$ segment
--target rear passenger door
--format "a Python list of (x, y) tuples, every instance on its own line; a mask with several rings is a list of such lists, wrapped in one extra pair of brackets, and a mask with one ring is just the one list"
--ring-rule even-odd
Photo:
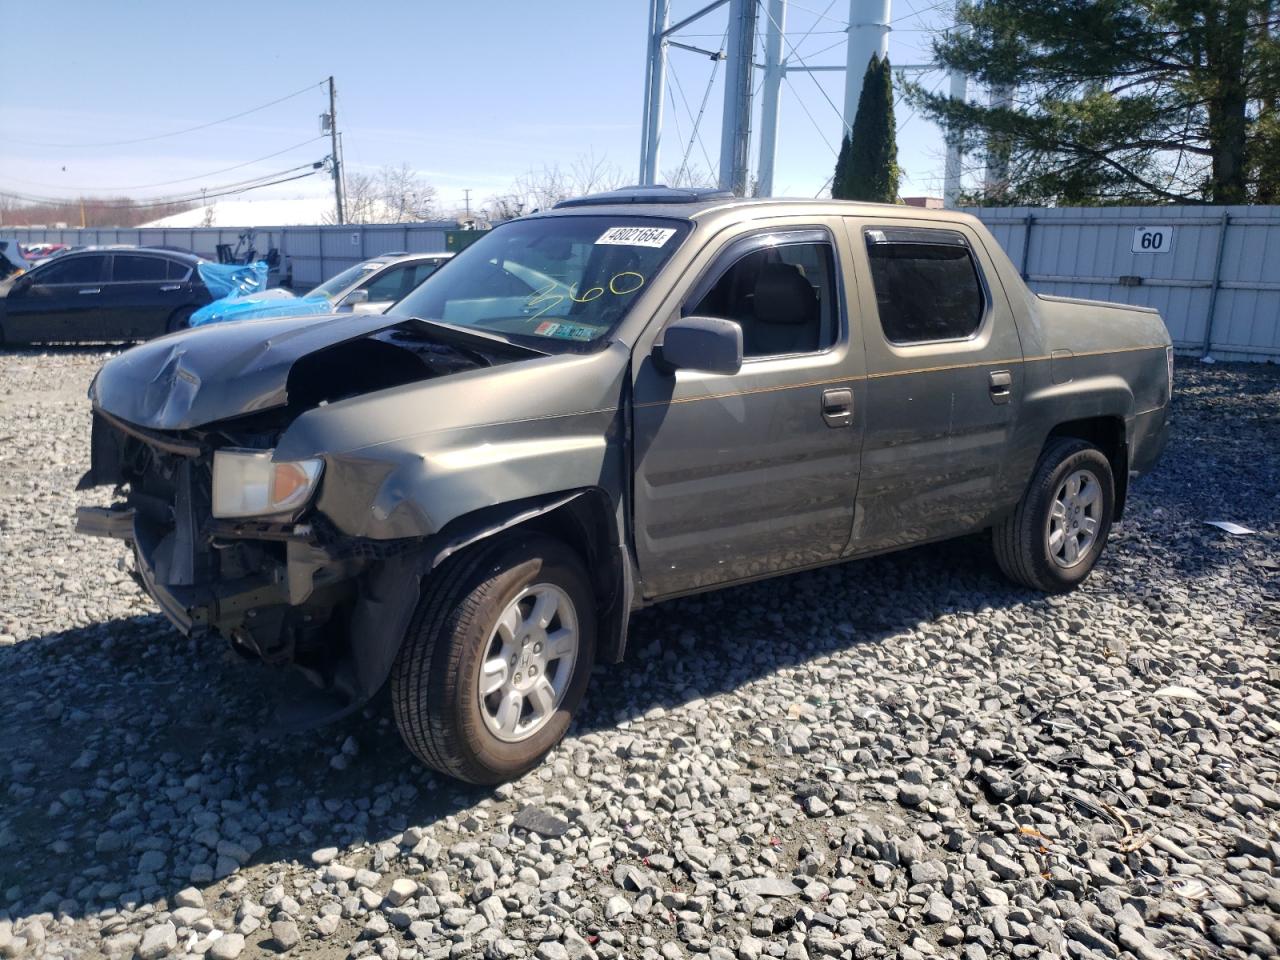
[(184, 300), (182, 280), (170, 277), (170, 260), (158, 254), (134, 253), (117, 253), (112, 256), (111, 281), (103, 291), (108, 324), (112, 336), (121, 339), (144, 339), (165, 333), (168, 317), (181, 306)]
[(1008, 499), (1009, 472), (1005, 463), (1023, 385), (1021, 347), (1013, 317), (995, 271), (978, 237), (962, 223), (850, 218), (845, 221), (856, 266), (867, 369), (867, 417), (859, 495), (850, 552), (865, 552), (950, 536), (982, 528)]
[(848, 540), (857, 488), (863, 387), (861, 346), (850, 334), (843, 293), (846, 264), (828, 229), (794, 227), (755, 231), (708, 250), (695, 266), (696, 277), (673, 315), (706, 316), (732, 320), (743, 328), (744, 363), (736, 375), (717, 375), (685, 370), (667, 372), (656, 364), (646, 342), (637, 347), (633, 405), (635, 546), (645, 597), (661, 597), (837, 560)]

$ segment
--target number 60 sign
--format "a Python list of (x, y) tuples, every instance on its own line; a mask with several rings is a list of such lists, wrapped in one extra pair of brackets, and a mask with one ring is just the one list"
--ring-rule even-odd
[(1146, 226), (1135, 228), (1132, 244), (1132, 253), (1167, 253), (1171, 251), (1173, 242), (1173, 228), (1169, 226), (1161, 226), (1153, 227)]

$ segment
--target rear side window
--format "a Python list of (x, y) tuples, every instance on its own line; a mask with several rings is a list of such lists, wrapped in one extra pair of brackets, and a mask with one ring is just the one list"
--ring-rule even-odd
[(168, 260), (166, 270), (166, 279), (173, 280), (183, 280), (187, 279), (191, 272), (191, 268), (188, 264), (175, 260)]
[(116, 282), (158, 281), (166, 279), (167, 260), (159, 257), (153, 257), (117, 254), (113, 258), (112, 280)]
[(880, 320), (885, 337), (894, 344), (906, 344), (963, 339), (973, 335), (981, 324), (986, 302), (976, 263), (968, 246), (951, 231), (937, 231), (939, 242), (930, 242), (929, 230), (913, 229), (909, 231), (867, 230), (867, 247)]

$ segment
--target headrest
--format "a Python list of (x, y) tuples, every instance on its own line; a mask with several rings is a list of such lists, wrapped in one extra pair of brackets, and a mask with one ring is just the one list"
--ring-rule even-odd
[(812, 322), (818, 306), (817, 298), (812, 287), (795, 266), (784, 263), (770, 263), (763, 266), (759, 271), (754, 289), (754, 310), (756, 318), (761, 322), (776, 324), (800, 324)]

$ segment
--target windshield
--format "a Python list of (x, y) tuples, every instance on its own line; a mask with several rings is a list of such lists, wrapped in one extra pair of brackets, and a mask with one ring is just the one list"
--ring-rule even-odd
[(689, 232), (689, 223), (633, 216), (567, 216), (514, 221), (487, 233), (387, 312), (495, 333), (552, 351), (580, 348), (608, 335)]
[(332, 299), (351, 285), (379, 268), (380, 264), (362, 263), (349, 268), (345, 270), (311, 290), (306, 297), (322, 296)]

